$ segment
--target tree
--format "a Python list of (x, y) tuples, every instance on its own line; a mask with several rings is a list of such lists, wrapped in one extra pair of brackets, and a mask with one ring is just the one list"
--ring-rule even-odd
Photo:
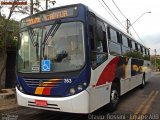
[[(10, 8), (9, 14), (7, 18), (6, 19), (3, 15), (2, 17), (1, 12), (0, 10), (0, 18), (2, 25), (1, 23), (1, 28), (2, 28), (0, 32), (1, 35), (0, 40), (0, 48), (2, 52), (1, 51), (2, 57), (2, 61), (1, 65), (2, 65), (0, 68), (0, 90), (2, 87), (2, 82), (5, 81), (5, 77), (6, 63), (7, 60), (6, 47), (7, 33), (9, 32), (7, 32), (9, 25), (11, 17), (14, 11), (17, 6), (18, 5), (12, 4)], [(19, 0), (14, 0), (14, 2), (15, 2)], [(1, 8), (2, 10), (2, 5)]]
[[(7, 54), (7, 39), (11, 40), (11, 45), (16, 45), (16, 42), (13, 41), (13, 35), (11, 35), (18, 32), (17, 22), (13, 20), (10, 20), (14, 12), (17, 12), (14, 10), (19, 9), (18, 5), (14, 4), (11, 4), (13, 5), (7, 7), (10, 9), (9, 14), (7, 18), (6, 18), (5, 14), (4, 16), (2, 16), (2, 12), (1, 11), (3, 7), (2, 5), (0, 8), (0, 28), (1, 26), (0, 30), (1, 28), (0, 37), (0, 44), (1, 56), (3, 60), (1, 62), (2, 66), (1, 64), (0, 71), (0, 89), (5, 86), (3, 86), (3, 82), (5, 82), (5, 72), (6, 68)], [(15, 30), (17, 32), (14, 32), (9, 29), (11, 26), (12, 25), (16, 25), (17, 31)], [(15, 0), (12, 2), (17, 2), (20, 0)], [(24, 10), (20, 12), (24, 13), (22, 12), (26, 10)]]
[[(0, 52), (2, 55), (3, 60), (2, 58), (2, 60), (0, 59), (3, 63), (0, 64), (3, 66), (0, 66), (0, 91), (2, 87), (2, 82), (5, 81), (5, 73), (7, 57), (6, 49), (7, 41), (7, 37), (11, 40), (10, 44), (11, 46), (15, 46), (16, 45), (16, 41), (12, 40), (14, 39), (14, 34), (18, 33), (18, 23), (16, 21), (12, 20), (10, 20), (13, 14), (14, 13), (18, 13), (25, 14), (29, 15), (31, 10), (35, 12), (39, 12), (41, 10), (39, 9), (40, 7), (42, 11), (43, 9), (40, 4), (39, 0), (35, 0), (35, 3), (34, 1), (33, 3), (34, 0), (31, 0), (32, 5), (21, 6), (14, 4), (11, 5), (11, 7), (8, 6), (10, 9), (9, 14), (7, 18), (6, 18), (5, 14), (4, 17), (1, 11), (3, 8), (3, 6), (0, 6), (0, 31), (1, 29), (0, 34)], [(10, 26), (11, 27), (13, 25), (15, 25), (14, 28), (16, 27), (16, 29), (14, 29), (14, 32), (10, 31), (10, 34), (8, 31)], [(19, 0), (15, 0), (12, 2), (19, 2)], [(53, 6), (55, 3), (55, 1), (53, 1)], [(46, 0), (47, 2), (50, 0)]]

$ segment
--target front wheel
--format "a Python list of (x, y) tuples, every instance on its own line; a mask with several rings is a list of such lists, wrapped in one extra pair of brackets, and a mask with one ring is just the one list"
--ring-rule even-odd
[(107, 111), (111, 112), (115, 111), (118, 105), (119, 101), (120, 94), (119, 93), (119, 88), (117, 84), (113, 83), (111, 88), (110, 97), (110, 103), (105, 107), (107, 107)]

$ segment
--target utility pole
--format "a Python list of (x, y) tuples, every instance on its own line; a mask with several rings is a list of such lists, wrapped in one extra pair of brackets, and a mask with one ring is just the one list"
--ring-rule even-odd
[(48, 0), (46, 0), (46, 11), (48, 8)]
[(138, 17), (133, 23), (131, 23), (130, 22), (127, 18), (126, 23), (126, 27), (127, 33), (129, 33), (129, 29), (132, 25), (133, 27), (133, 24), (135, 24), (143, 15), (147, 13), (151, 13), (150, 10), (149, 12), (145, 12)]
[(128, 33), (129, 33), (129, 29), (130, 25), (128, 18), (126, 22), (127, 22), (126, 28), (127, 32)]
[(157, 71), (157, 66), (156, 63), (157, 65), (156, 58), (156, 52), (157, 52), (155, 48), (155, 71)]
[(33, 0), (30, 0), (30, 13), (32, 16), (33, 12)]

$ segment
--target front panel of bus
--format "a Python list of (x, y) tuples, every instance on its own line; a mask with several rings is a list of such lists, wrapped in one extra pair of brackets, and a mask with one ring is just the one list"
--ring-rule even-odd
[(83, 91), (88, 87), (90, 78), (90, 68), (89, 60), (88, 49), (87, 51), (88, 45), (86, 31), (86, 19), (87, 21), (86, 8), (82, 5), (75, 5), (66, 7), (42, 12), (42, 13), (31, 16), (22, 20), (18, 52), (17, 63), (17, 86), (18, 90), (25, 94), (29, 95), (51, 97), (65, 97), (74, 95), (79, 93)]

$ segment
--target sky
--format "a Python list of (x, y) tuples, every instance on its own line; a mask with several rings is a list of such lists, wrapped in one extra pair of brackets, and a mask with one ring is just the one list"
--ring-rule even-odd
[[(58, 7), (64, 5), (72, 4), (77, 3), (82, 3), (88, 6), (102, 16), (111, 23), (116, 26), (125, 31), (127, 31), (121, 26), (126, 26), (126, 18), (129, 19), (131, 24), (134, 23), (133, 26), (137, 33), (138, 33), (139, 37), (136, 34), (132, 28), (133, 27), (130, 27), (130, 31), (133, 37), (137, 39), (136, 40), (144, 45), (149, 48), (150, 48), (151, 54), (155, 54), (154, 51), (156, 48), (158, 54), (160, 55), (160, 29), (159, 31), (160, 23), (160, 0), (56, 0), (56, 4), (53, 6), (54, 5), (50, 4), (49, 5), (50, 8), (54, 7)], [(109, 11), (106, 6), (105, 8), (101, 5), (105, 5), (103, 3), (103, 1), (107, 4), (116, 17), (118, 18), (122, 25), (120, 23), (118, 23), (116, 19), (108, 13)], [(27, 16), (28, 15), (24, 15), (14, 14), (12, 18), (18, 20), (19, 20)], [(42, 8), (46, 9), (45, 8), (45, 0), (39, 0), (41, 4)], [(114, 3), (116, 3), (116, 4), (121, 11), (125, 16), (126, 17), (123, 16), (117, 8)], [(8, 10), (6, 9), (2, 11), (4, 12), (3, 13), (7, 15), (8, 14)], [(31, 0), (27, 0), (29, 4), (29, 2)], [(150, 13), (144, 13), (146, 12), (152, 12)], [(142, 17), (139, 16), (143, 15), (142, 16)], [(140, 18), (140, 19), (137, 18), (141, 17)], [(137, 22), (134, 21), (138, 20), (137, 21)], [(5, 0), (0, 0), (3, 1)], [(140, 40), (139, 38), (140, 36)]]

